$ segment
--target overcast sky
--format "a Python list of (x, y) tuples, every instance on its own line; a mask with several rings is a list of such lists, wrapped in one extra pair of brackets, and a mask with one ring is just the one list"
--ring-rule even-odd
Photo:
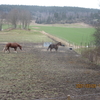
[(95, 8), (100, 9), (100, 5), (99, 7), (100, 3), (100, 0), (0, 0), (0, 4), (9, 4), (13, 5), (11, 4), (18, 5), (31, 5), (46, 6), (67, 6), (78, 7), (91, 8)]

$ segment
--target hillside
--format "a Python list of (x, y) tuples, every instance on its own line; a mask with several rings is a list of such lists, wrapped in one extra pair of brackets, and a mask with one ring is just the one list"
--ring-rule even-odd
[(43, 6), (34, 6), (18, 5), (0, 5), (0, 11), (7, 13), (9, 12), (13, 9), (24, 10), (26, 10), (30, 12), (32, 16), (32, 20), (33, 20), (37, 21), (35, 22), (40, 24), (44, 23), (47, 24), (62, 23), (62, 24), (67, 23), (86, 22), (84, 23), (91, 24), (93, 23), (93, 20), (95, 20), (96, 13), (98, 12), (98, 9), (81, 8), (79, 7), (65, 7), (49, 6), (51, 7)]

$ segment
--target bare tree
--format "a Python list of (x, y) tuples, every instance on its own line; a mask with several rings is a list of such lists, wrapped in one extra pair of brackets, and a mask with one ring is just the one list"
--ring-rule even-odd
[(21, 10), (20, 12), (20, 16), (19, 19), (21, 23), (23, 29), (25, 29), (29, 28), (29, 25), (31, 21), (31, 16), (30, 12), (25, 10)]
[(16, 28), (17, 26), (19, 13), (17, 9), (15, 9), (11, 10), (8, 14), (7, 18), (8, 22), (10, 22), (13, 26), (13, 28)]
[(2, 26), (4, 22), (5, 15), (4, 12), (0, 11), (0, 32), (2, 30)]
[(31, 21), (31, 15), (29, 11), (23, 10), (19, 9), (21, 10), (15, 9), (11, 10), (8, 14), (7, 19), (7, 21), (13, 25), (13, 28), (17, 28), (17, 25), (21, 26), (19, 27), (25, 29), (29, 28), (29, 25)]

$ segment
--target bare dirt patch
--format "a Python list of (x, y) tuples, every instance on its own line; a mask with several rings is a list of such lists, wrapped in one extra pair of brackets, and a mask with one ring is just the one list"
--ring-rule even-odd
[[(76, 85), (81, 84), (94, 84), (99, 86), (100, 84), (100, 67), (87, 62), (79, 55), (75, 52), (66, 47), (59, 47), (58, 51), (51, 51), (53, 52), (47, 51), (47, 47), (43, 47), (43, 44), (31, 43), (22, 43), (23, 49), (22, 53), (19, 49), (17, 54), (12, 51), (10, 54), (5, 54), (2, 52), (0, 52), (0, 65), (1, 63), (0, 70), (0, 100), (9, 100), (7, 99), (14, 100), (36, 100), (34, 99), (41, 100), (49, 100), (50, 97), (51, 99), (52, 100), (66, 100), (66, 97), (69, 93), (71, 96), (71, 100), (100, 100), (100, 96), (96, 93), (100, 93), (100, 89), (97, 89), (97, 87), (79, 87)], [(81, 95), (93, 94), (95, 93), (97, 95), (93, 95), (83, 96)], [(4, 45), (0, 45), (0, 51), (2, 50), (3, 46)]]

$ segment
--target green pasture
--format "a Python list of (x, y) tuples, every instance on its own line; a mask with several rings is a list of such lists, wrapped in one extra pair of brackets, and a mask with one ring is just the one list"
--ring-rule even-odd
[(86, 28), (81, 28), (83, 27), (79, 28), (66, 27), (60, 26), (62, 27), (58, 26), (33, 26), (30, 28), (37, 30), (45, 31), (46, 32), (57, 37), (58, 37), (71, 43), (74, 43), (78, 45), (84, 44), (83, 45), (90, 43), (94, 40), (94, 37), (92, 36), (95, 31), (95, 29), (93, 28), (88, 28), (90, 27)]
[(3, 23), (2, 29), (5, 30), (3, 29), (7, 29), (11, 27), (13, 26), (9, 24), (10, 25), (4, 24)]
[[(52, 40), (48, 38), (44, 35), (39, 32), (40, 31), (44, 31), (50, 34), (60, 38), (72, 44), (73, 43), (77, 45), (86, 45), (90, 43), (93, 43), (94, 37), (92, 36), (95, 31), (95, 29), (94, 28), (86, 27), (88, 28), (80, 26), (75, 27), (75, 25), (70, 27), (67, 25), (39, 25), (35, 26), (37, 25), (32, 25), (31, 27), (30, 25), (31, 31), (23, 30), (14, 30), (6, 32), (0, 32), (0, 41), (3, 42), (11, 42), (9, 41), (18, 42), (43, 42), (50, 41)], [(8, 27), (8, 25), (3, 25), (3, 29), (9, 28)]]
[(32, 42), (36, 43), (48, 41), (51, 41), (51, 39), (50, 39), (46, 36), (37, 31), (33, 31), (21, 30), (13, 30), (9, 31), (1, 31), (0, 34), (0, 42)]

